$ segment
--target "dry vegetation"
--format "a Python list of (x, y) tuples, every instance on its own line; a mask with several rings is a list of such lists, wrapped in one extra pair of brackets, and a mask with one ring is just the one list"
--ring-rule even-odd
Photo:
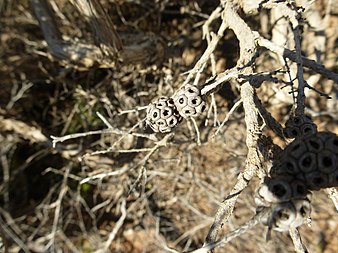
[[(89, 0), (9, 0), (0, 2), (0, 245), (1, 252), (190, 252), (212, 244), (254, 217), (256, 210), (255, 198), (256, 190), (269, 169), (276, 153), (290, 142), (283, 134), (283, 127), (290, 116), (309, 114), (319, 131), (329, 131), (338, 134), (338, 46), (338, 7), (336, 1), (327, 0), (309, 1), (288, 1), (144, 0)], [(314, 192), (312, 198), (311, 226), (303, 225), (299, 229), (304, 244), (297, 245), (297, 229), (289, 233), (272, 231), (270, 240), (266, 240), (267, 227), (260, 224), (224, 244), (217, 246), (213, 252), (308, 252), (326, 252), (338, 252), (337, 192), (332, 188)], [(196, 118), (184, 120), (170, 133), (154, 133), (145, 122), (147, 105), (160, 96), (171, 96), (186, 83), (197, 85), (206, 96), (207, 110)]]

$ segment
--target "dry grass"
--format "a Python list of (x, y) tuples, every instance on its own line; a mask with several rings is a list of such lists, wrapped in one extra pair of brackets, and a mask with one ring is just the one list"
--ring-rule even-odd
[[(134, 59), (122, 63), (106, 58), (84, 64), (53, 57), (30, 5), (25, 1), (6, 1), (7, 5), (0, 4), (0, 159), (0, 251), (7, 252), (179, 252), (195, 250), (203, 245), (220, 203), (227, 197), (246, 166), (247, 152), (247, 125), (245, 118), (247, 111), (241, 105), (229, 115), (232, 106), (240, 99), (240, 84), (245, 79), (233, 78), (208, 97), (209, 111), (196, 118), (202, 145), (197, 145), (197, 137), (193, 122), (186, 120), (176, 128), (173, 135), (155, 134), (145, 125), (145, 107), (157, 96), (171, 96), (192, 74), (191, 82), (200, 74), (198, 83), (205, 83), (213, 76), (220, 77), (222, 72), (235, 66), (240, 54), (238, 41), (233, 31), (225, 30), (203, 70), (194, 67), (214, 38), (209, 32), (203, 41), (203, 25), (210, 15), (219, 5), (218, 1), (121, 1), (101, 1), (104, 8), (110, 16), (123, 43), (131, 47), (144, 41), (145, 56), (133, 52)], [(311, 227), (304, 225), (299, 229), (304, 242), (310, 252), (338, 252), (337, 233), (337, 211), (325, 191), (314, 193)], [(304, 77), (313, 88), (331, 95), (331, 101), (314, 90), (306, 89), (305, 112), (312, 116), (320, 131), (330, 131), (337, 134), (338, 92), (337, 83), (305, 67)], [(287, 233), (272, 232), (271, 241), (265, 241), (266, 227), (259, 225), (214, 252), (294, 252), (292, 241)], [(50, 1), (53, 5), (57, 26), (67, 42), (95, 46), (92, 32), (85, 20), (68, 1)], [(257, 95), (276, 121), (284, 125), (295, 105), (289, 84), (272, 82), (271, 78), (256, 89)], [(326, 68), (337, 75), (337, 13), (334, 8), (327, 15), (329, 1), (319, 1), (313, 8), (323, 17), (326, 40), (322, 61)], [(218, 235), (225, 235), (250, 219), (256, 212), (254, 198), (261, 170), (239, 196), (233, 213)], [(289, 74), (283, 72), (269, 73), (283, 67), (278, 56), (261, 48), (254, 67), (255, 73), (266, 72), (271, 77), (286, 81)], [(271, 11), (267, 8), (259, 14), (247, 15), (240, 9), (240, 15), (252, 29), (273, 40), (273, 25), (270, 21)], [(314, 47), (319, 41), (314, 31), (304, 24), (302, 47), (305, 56), (313, 59), (315, 52)], [(276, 132), (265, 126), (262, 133), (271, 137), (275, 144), (285, 147), (286, 143)], [(84, 133), (76, 138), (53, 144), (51, 136), (64, 136)], [(218, 16), (210, 25), (209, 30), (216, 32), (222, 21)], [(217, 128), (227, 116), (227, 121), (221, 129)], [(292, 38), (284, 46), (292, 48)], [(289, 72), (294, 75), (296, 67)]]

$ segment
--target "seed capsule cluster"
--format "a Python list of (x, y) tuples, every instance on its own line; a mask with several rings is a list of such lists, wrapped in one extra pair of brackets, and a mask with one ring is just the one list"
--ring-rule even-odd
[(311, 199), (311, 193), (302, 182), (291, 177), (283, 177), (282, 176), (275, 178), (267, 177), (257, 192), (255, 200), (258, 210), (264, 207), (269, 207), (271, 211), (270, 215), (266, 216), (261, 220), (263, 224), (273, 228), (274, 230), (281, 231), (287, 231), (291, 227), (297, 227), (303, 224), (309, 216), (311, 211), (311, 207), (310, 203)]
[(147, 112), (146, 122), (151, 128), (155, 132), (162, 132), (160, 133), (170, 132), (173, 128), (177, 126), (182, 119), (182, 118), (178, 112), (176, 106), (175, 106), (172, 98), (166, 97), (160, 97), (148, 105)]
[(151, 128), (155, 132), (163, 132), (161, 133), (169, 132), (181, 122), (183, 118), (195, 117), (199, 115), (206, 110), (206, 104), (204, 99), (201, 95), (201, 91), (198, 87), (193, 85), (188, 84), (183, 87), (172, 97), (161, 97), (157, 99), (148, 105), (147, 112), (146, 122)]
[(317, 127), (312, 121), (310, 117), (304, 116), (292, 116), (294, 117), (290, 117), (288, 121), (286, 122), (285, 127), (283, 132), (286, 138), (294, 138), (304, 136), (310, 134), (316, 133), (317, 131)]
[(278, 162), (274, 163), (270, 171), (270, 177), (267, 177), (257, 191), (255, 201), (259, 209), (263, 207), (270, 207), (273, 213), (261, 221), (265, 224), (271, 226), (276, 230), (285, 231), (292, 227), (297, 227), (304, 223), (310, 213), (311, 209), (310, 203), (311, 199), (311, 191), (329, 187), (334, 187), (338, 186), (338, 136), (329, 132), (316, 132), (318, 133), (309, 134), (301, 138), (297, 138), (284, 149)]
[(296, 139), (286, 147), (282, 154), (280, 161), (271, 168), (270, 173), (272, 177), (276, 177), (284, 175), (288, 175), (303, 182), (309, 190), (318, 190), (323, 188), (334, 187), (338, 185), (338, 136), (329, 132), (319, 132), (302, 138)]
[(173, 97), (175, 105), (180, 114), (183, 118), (195, 117), (199, 115), (203, 112), (204, 112), (206, 108), (206, 104), (202, 96), (199, 88), (193, 85), (187, 84), (178, 91)]

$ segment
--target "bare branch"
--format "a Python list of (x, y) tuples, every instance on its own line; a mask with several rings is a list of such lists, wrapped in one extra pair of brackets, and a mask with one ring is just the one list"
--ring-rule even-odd
[(299, 253), (308, 253), (308, 251), (303, 243), (301, 239), (301, 237), (297, 228), (290, 228), (289, 233), (292, 239), (295, 249), (296, 252)]
[[(222, 22), (218, 30), (217, 34), (211, 33), (211, 40), (203, 54), (195, 65), (193, 69), (190, 70), (188, 75), (183, 85), (187, 84), (192, 78), (195, 74), (199, 72), (200, 70), (204, 65), (210, 58), (211, 55), (214, 51), (220, 40), (223, 36), (224, 32), (227, 28), (227, 24), (225, 19), (222, 19)], [(221, 15), (225, 15), (224, 10)]]
[(258, 213), (253, 217), (238, 228), (235, 230), (231, 232), (214, 242), (209, 243), (203, 246), (203, 247), (193, 251), (190, 253), (207, 253), (219, 246), (221, 246), (241, 235), (258, 224), (263, 216), (265, 216), (270, 213), (268, 212), (271, 211), (267, 208), (265, 208)]
[(155, 143), (157, 144), (152, 148), (150, 150), (144, 157), (141, 161), (140, 161), (134, 166), (121, 168), (115, 171), (104, 173), (102, 173), (92, 176), (86, 178), (81, 181), (80, 184), (83, 184), (92, 181), (99, 181), (103, 179), (104, 178), (123, 174), (140, 166), (144, 166), (149, 158), (161, 147), (167, 145), (168, 140), (169, 140), (173, 137), (173, 133), (170, 133), (163, 137), (163, 139)]
[(293, 32), (293, 36), (295, 44), (295, 49), (297, 68), (297, 78), (298, 82), (296, 107), (295, 112), (296, 115), (304, 115), (305, 105), (305, 95), (304, 90), (306, 86), (306, 83), (304, 79), (303, 66), (303, 58), (301, 50), (301, 35), (299, 25), (300, 27), (299, 21), (298, 21), (301, 17), (301, 12), (297, 10), (297, 5), (296, 7), (294, 3), (289, 6), (284, 3), (277, 3), (275, 7), (278, 7), (278, 10), (283, 13), (283, 15), (287, 17), (291, 24)]
[(268, 127), (278, 136), (283, 139), (284, 139), (283, 131), (283, 127), (281, 125), (271, 114), (263, 105), (260, 99), (256, 96), (255, 101), (257, 108), (258, 109), (261, 116)]
[(220, 131), (229, 120), (232, 114), (241, 106), (243, 102), (242, 100), (238, 100), (232, 107), (229, 111), (224, 119), (216, 131), (212, 136), (211, 138), (214, 138)]
[[(286, 48), (279, 46), (264, 38), (255, 33), (256, 35), (256, 40), (258, 45), (262, 47), (264, 47), (273, 52), (277, 54), (285, 57), (293, 61), (293, 62), (297, 62), (297, 57), (296, 53)], [(318, 63), (303, 56), (302, 55), (302, 60), (303, 66), (309, 68), (318, 73), (336, 82), (338, 82), (338, 74), (334, 72), (329, 70), (322, 65)]]
[(148, 134), (150, 135), (139, 133), (141, 134), (136, 133), (132, 133), (128, 131), (125, 131), (113, 128), (114, 129), (109, 128), (107, 129), (99, 130), (73, 134), (68, 135), (59, 137), (55, 136), (50, 136), (52, 139), (54, 149), (55, 148), (57, 143), (59, 142), (63, 142), (68, 140), (77, 138), (84, 137), (92, 135), (105, 134), (110, 134), (112, 133), (120, 135), (131, 135), (139, 137), (147, 138), (154, 141), (158, 141), (154, 134)]
[(229, 80), (238, 76), (238, 71), (237, 67), (234, 67), (234, 68), (227, 70), (217, 76), (214, 80), (209, 83), (205, 84), (201, 91), (201, 95), (209, 95), (209, 94), (214, 92), (218, 89), (219, 89), (222, 84), (223, 86), (223, 83)]

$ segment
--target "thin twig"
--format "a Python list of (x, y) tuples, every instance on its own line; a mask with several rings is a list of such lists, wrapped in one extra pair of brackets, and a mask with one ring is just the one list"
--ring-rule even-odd
[(205, 126), (208, 126), (209, 121), (211, 117), (212, 112), (214, 112), (214, 116), (213, 125), (215, 128), (218, 124), (217, 115), (217, 106), (216, 102), (215, 95), (214, 93), (211, 93), (211, 99), (210, 106), (208, 110), (207, 115), (205, 122)]
[(325, 189), (326, 192), (332, 201), (338, 213), (338, 190), (334, 187), (331, 188), (329, 188)]
[(19, 100), (23, 98), (25, 94), (33, 85), (33, 83), (31, 82), (26, 81), (28, 80), (23, 80), (21, 88), (18, 91), (18, 85), (16, 82), (13, 86), (11, 92), (11, 98), (9, 102), (7, 103), (6, 108), (7, 110), (11, 110), (15, 103)]
[(193, 123), (194, 129), (195, 127), (196, 139), (197, 145), (200, 146), (201, 144), (200, 134), (198, 126), (195, 119), (191, 117), (190, 119)]
[(224, 119), (220, 125), (217, 129), (215, 133), (213, 134), (211, 138), (213, 138), (217, 135), (218, 135), (221, 130), (224, 126), (229, 120), (233, 113), (241, 106), (243, 101), (241, 99), (237, 101), (232, 107), (229, 111)]
[[(210, 56), (214, 51), (215, 50), (218, 43), (223, 36), (225, 29), (226, 31), (227, 25), (225, 19), (222, 19), (222, 22), (218, 29), (217, 34), (211, 33), (212, 38), (206, 49), (203, 54), (193, 68), (193, 69), (190, 70), (188, 75), (183, 85), (187, 84), (191, 80), (194, 75), (200, 71), (200, 70), (210, 58)], [(224, 12), (222, 12), (222, 15), (224, 15)]]
[(111, 125), (107, 119), (99, 112), (96, 112), (97, 115), (103, 122), (108, 128), (109, 129), (113, 129), (112, 125)]
[(59, 193), (58, 198), (53, 205), (54, 206), (55, 206), (54, 216), (52, 228), (51, 237), (50, 241), (49, 241), (45, 247), (46, 251), (50, 250), (50, 246), (52, 248), (52, 252), (56, 252), (55, 243), (56, 236), (60, 219), (63, 217), (61, 217), (62, 211), (62, 202), (65, 195), (69, 189), (67, 185), (68, 180), (68, 176), (70, 172), (71, 168), (71, 166), (70, 166), (66, 168), (66, 172), (64, 174), (63, 180), (61, 185), (61, 189)]
[[(65, 172), (58, 170), (60, 169), (51, 168), (53, 167), (48, 167), (48, 168), (44, 170), (41, 174), (42, 175), (44, 175), (50, 172), (51, 172), (57, 175), (62, 175), (63, 177), (64, 173)], [(68, 177), (74, 180), (78, 181), (82, 180), (82, 178), (78, 176), (73, 174), (69, 174), (69, 176)]]
[[(301, 50), (301, 41), (300, 43), (301, 36), (298, 19), (295, 14), (293, 17), (289, 17), (289, 18), (291, 22), (294, 35), (295, 47), (296, 58), (297, 68), (298, 91), (297, 94), (297, 106), (295, 112), (296, 115), (304, 115), (305, 105), (305, 95), (304, 90), (306, 86), (305, 79), (304, 81), (303, 64)], [(296, 11), (294, 10), (293, 14)]]
[(279, 137), (283, 139), (285, 138), (283, 134), (283, 128), (281, 125), (271, 114), (263, 105), (260, 99), (256, 96), (255, 103), (260, 114), (267, 126)]
[[(277, 54), (287, 58), (296, 63), (297, 59), (296, 53), (286, 48), (279, 46), (268, 40), (262, 37), (257, 33), (255, 33), (256, 35), (256, 40), (258, 45), (262, 47), (264, 47), (273, 52)], [(302, 62), (303, 66), (309, 68), (314, 71), (336, 82), (338, 82), (338, 73), (336, 73), (326, 68), (322, 65), (313, 60), (311, 60), (303, 56), (302, 57)]]
[(326, 98), (328, 99), (332, 99), (332, 97), (325, 93), (321, 91), (320, 91), (314, 87), (310, 86), (306, 81), (306, 85), (305, 87), (311, 90), (312, 90), (321, 96)]
[(296, 252), (299, 253), (308, 253), (308, 251), (302, 241), (301, 237), (297, 228), (290, 228), (289, 231), (290, 236), (292, 239), (295, 249)]
[(222, 8), (219, 5), (210, 15), (203, 25), (202, 29), (203, 33), (203, 39), (210, 38), (210, 33), (209, 28), (212, 22), (220, 17), (221, 15)]
[(268, 214), (270, 210), (266, 208), (264, 209), (258, 213), (248, 221), (246, 222), (238, 228), (231, 232), (214, 242), (209, 243), (203, 246), (203, 247), (193, 251), (190, 253), (207, 253), (215, 248), (223, 245), (241, 235), (258, 224), (259, 224), (262, 217)]
[(2, 216), (8, 216), (11, 220), (12, 218), (9, 213), (8, 213), (0, 207), (0, 229), (16, 243), (20, 248), (20, 249), (24, 251), (22, 252), (29, 253), (30, 251), (26, 244), (25, 244), (23, 239), (19, 237), (15, 231), (10, 227), (16, 224), (7, 220), (3, 220)]
[(121, 135), (130, 135), (138, 137), (147, 138), (153, 141), (158, 141), (154, 134), (150, 134), (132, 133), (128, 132), (130, 131), (125, 131), (117, 129), (113, 128), (115, 129), (107, 129), (91, 131), (86, 132), (82, 133), (71, 134), (69, 135), (59, 137), (55, 136), (50, 136), (52, 139), (54, 149), (55, 148), (57, 143), (59, 142), (63, 142), (68, 140), (77, 138), (84, 137), (92, 135), (105, 134), (112, 134), (110, 133)]
[(84, 155), (81, 157), (84, 158), (90, 156), (94, 156), (100, 154), (106, 154), (114, 152), (126, 153), (129, 152), (129, 153), (142, 152), (147, 151), (147, 149), (133, 149), (128, 151), (126, 150), (121, 150), (121, 152), (118, 150), (114, 149), (117, 145), (119, 143), (127, 136), (129, 136), (127, 134), (132, 134), (133, 136), (140, 137), (144, 137), (150, 139), (147, 137), (151, 136), (155, 138), (152, 140), (156, 142), (157, 140), (154, 134), (146, 135), (148, 134), (135, 134), (131, 132), (138, 127), (142, 122), (143, 121), (136, 123), (135, 125), (130, 128), (126, 134), (121, 135), (121, 137), (111, 145), (108, 149), (104, 150), (95, 151)]
[(127, 110), (126, 110), (119, 112), (119, 115), (121, 115), (129, 113), (137, 113), (138, 111), (145, 110), (149, 107), (147, 106), (141, 106), (143, 107), (138, 107), (133, 109)]
[(121, 211), (121, 215), (119, 219), (116, 223), (113, 230), (111, 232), (105, 244), (104, 245), (103, 249), (98, 249), (100, 250), (95, 251), (95, 253), (104, 253), (109, 252), (109, 247), (110, 247), (118, 232), (122, 226), (127, 216), (126, 204), (126, 200), (124, 197), (122, 200), (120, 211)]
[(174, 133), (170, 133), (163, 137), (163, 139), (155, 143), (157, 144), (152, 148), (150, 150), (145, 157), (134, 166), (130, 167), (122, 168), (121, 169), (106, 173), (102, 173), (92, 176), (84, 178), (79, 184), (83, 184), (89, 182), (98, 180), (102, 180), (104, 178), (123, 174), (140, 166), (144, 166), (147, 161), (153, 153), (161, 147), (167, 145), (168, 140), (172, 138)]

